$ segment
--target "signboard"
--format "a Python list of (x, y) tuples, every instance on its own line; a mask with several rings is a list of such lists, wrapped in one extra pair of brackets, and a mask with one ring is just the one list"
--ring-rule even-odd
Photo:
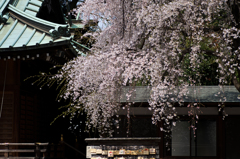
[(92, 146), (87, 146), (86, 151), (86, 158), (91, 158), (92, 157), (91, 154), (91, 150)]

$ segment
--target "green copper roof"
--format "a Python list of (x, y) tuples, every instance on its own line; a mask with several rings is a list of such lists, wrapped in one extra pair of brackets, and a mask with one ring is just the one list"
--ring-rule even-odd
[[(197, 86), (193, 87), (189, 86), (188, 89), (188, 93), (182, 100), (185, 102), (220, 102), (224, 99), (227, 100), (224, 102), (240, 102), (240, 94), (235, 87), (236, 86), (224, 86), (222, 90), (221, 91), (219, 86)], [(137, 86), (135, 87), (124, 87), (121, 89), (121, 93), (122, 99), (121, 97), (120, 102), (126, 102), (126, 97), (125, 95), (127, 92), (135, 89), (136, 90), (133, 94), (130, 101), (135, 102), (147, 102), (150, 98), (151, 91), (151, 87), (143, 86)], [(170, 99), (172, 97), (176, 97), (176, 94), (172, 93), (169, 94)], [(164, 92), (167, 90), (161, 90)], [(225, 97), (227, 98), (223, 98), (224, 97)]]
[[(0, 25), (0, 58), (1, 56), (1, 52), (5, 52), (10, 50), (13, 51), (23, 50), (27, 48), (32, 48), (36, 49), (40, 47), (49, 47), (49, 44), (53, 45), (57, 45), (70, 44), (71, 37), (68, 29), (68, 25), (64, 25), (50, 22), (36, 17), (38, 11), (42, 4), (43, 0), (23, 0), (13, 1), (11, 5), (9, 0), (0, 0), (0, 11), (2, 11), (2, 22)], [(4, 19), (6, 21), (4, 24)]]
[(40, 8), (42, 4), (42, 2), (45, 0), (18, 0), (18, 3), (15, 5), (17, 9), (18, 9), (30, 15), (36, 16), (36, 15)]
[(3, 13), (10, 1), (11, 0), (0, 0), (0, 14), (4, 14)]

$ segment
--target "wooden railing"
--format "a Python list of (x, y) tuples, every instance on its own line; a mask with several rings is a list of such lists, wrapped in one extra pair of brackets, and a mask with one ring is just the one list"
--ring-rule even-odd
[[(61, 139), (59, 143), (58, 144), (40, 143), (0, 143), (0, 159), (77, 159), (81, 158), (82, 159), (86, 158), (86, 155), (77, 148), (79, 148), (77, 144), (75, 144), (75, 146), (73, 146), (63, 141), (63, 135), (61, 135)], [(77, 139), (76, 142), (77, 143)]]
[[(0, 157), (0, 159), (7, 159), (5, 158), (12, 159), (19, 159), (17, 158), (26, 159), (35, 159), (46, 158), (47, 148), (49, 144), (47, 143), (0, 143), (0, 153), (3, 153), (3, 156)], [(23, 156), (27, 156), (26, 157), (22, 157)], [(22, 156), (20, 157), (18, 156)]]

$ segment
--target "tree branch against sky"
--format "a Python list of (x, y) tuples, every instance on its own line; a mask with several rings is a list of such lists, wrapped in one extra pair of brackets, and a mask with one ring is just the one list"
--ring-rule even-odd
[[(184, 105), (182, 99), (188, 92), (187, 86), (196, 86), (210, 84), (217, 84), (220, 86), (228, 84), (234, 84), (239, 91), (240, 89), (239, 78), (239, 61), (240, 57), (239, 50), (239, 29), (238, 20), (234, 14), (232, 9), (235, 4), (224, 0), (123, 0), (87, 0), (77, 9), (83, 16), (83, 20), (87, 22), (90, 18), (98, 21), (102, 19), (108, 23), (108, 27), (86, 35), (90, 35), (94, 37), (96, 41), (87, 57), (80, 56), (65, 64), (56, 78), (61, 79), (66, 79), (66, 89), (63, 93), (63, 98), (71, 100), (72, 106), (79, 110), (84, 110), (89, 119), (88, 128), (95, 127), (102, 133), (111, 133), (112, 117), (116, 116), (118, 111), (121, 107), (119, 100), (120, 91), (123, 86), (134, 86), (138, 85), (151, 86), (152, 89), (149, 102), (150, 108), (153, 112), (153, 125), (160, 121), (165, 121), (166, 129), (162, 128), (161, 130), (169, 130), (171, 123), (176, 117), (175, 104)], [(198, 114), (190, 112), (193, 122), (198, 120)], [(196, 102), (188, 106), (195, 108), (200, 107), (200, 103)], [(126, 94), (127, 99), (130, 99), (132, 93), (134, 88)], [(169, 93), (178, 94), (170, 99)], [(126, 109), (130, 110), (128, 103)], [(223, 102), (219, 105), (223, 106)]]

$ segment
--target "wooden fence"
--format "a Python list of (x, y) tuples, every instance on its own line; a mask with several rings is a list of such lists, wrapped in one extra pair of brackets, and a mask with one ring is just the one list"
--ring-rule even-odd
[(7, 159), (5, 158), (12, 159), (34, 159), (53, 158), (63, 158), (63, 150), (60, 148), (63, 146), (59, 145), (50, 145), (47, 143), (0, 143), (0, 159)]
[(60, 144), (39, 143), (0, 143), (0, 159), (74, 159), (79, 158), (79, 157), (84, 159), (86, 157), (85, 154), (80, 151), (76, 148), (63, 141), (62, 141), (58, 143)]

